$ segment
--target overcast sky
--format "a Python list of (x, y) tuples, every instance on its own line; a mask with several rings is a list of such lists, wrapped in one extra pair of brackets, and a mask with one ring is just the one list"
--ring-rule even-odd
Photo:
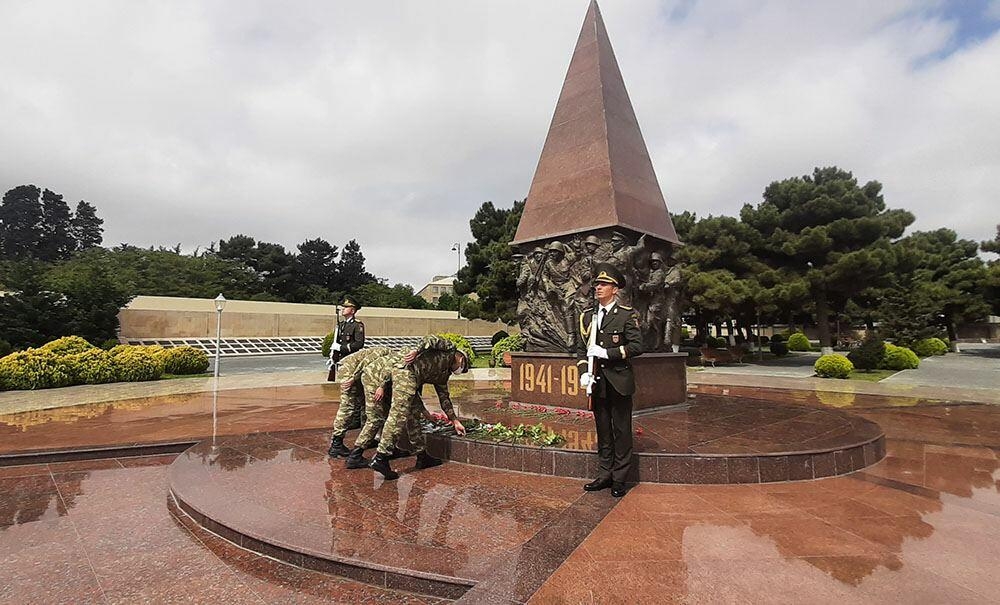
[[(485, 200), (505, 207), (526, 195), (589, 0), (207, 1), (0, 0), (0, 191), (29, 182), (96, 205), (105, 222), (105, 244), (182, 245), (187, 252), (238, 232), (289, 247), (318, 236), (340, 246), (357, 238), (374, 274), (420, 287), (435, 274), (453, 273), (458, 260), (450, 245), (471, 239), (467, 221)], [(1000, 0), (942, 2), (889, 0), (811, 2), (603, 0), (602, 12), (670, 211), (736, 215), (743, 203), (757, 203), (766, 184), (833, 164), (852, 171), (860, 181), (880, 180), (888, 205), (916, 213), (915, 229), (951, 228), (967, 239), (991, 239), (1000, 216)]]

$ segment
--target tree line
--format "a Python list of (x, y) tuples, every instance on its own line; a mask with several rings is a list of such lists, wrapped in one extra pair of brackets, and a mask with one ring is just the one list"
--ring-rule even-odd
[[(839, 328), (878, 325), (884, 336), (906, 343), (937, 335), (955, 339), (957, 326), (1000, 311), (1000, 261), (984, 262), (978, 252), (1000, 252), (1000, 238), (981, 243), (958, 238), (952, 229), (904, 233), (916, 218), (909, 210), (888, 208), (877, 180), (860, 184), (851, 173), (836, 167), (817, 168), (809, 175), (776, 181), (765, 188), (761, 202), (744, 205), (738, 216), (698, 216), (688, 211), (671, 215), (683, 245), (676, 250), (673, 261), (681, 263), (684, 321), (697, 326), (702, 339), (709, 325), (726, 326), (729, 332), (751, 340), (751, 325), (816, 325), (822, 346), (833, 346)], [(475, 241), (466, 248), (467, 266), (459, 272), (458, 293), (479, 292), (478, 315), (488, 319), (514, 320), (516, 268), (509, 249), (525, 202), (519, 200), (509, 209), (496, 208), (491, 201), (482, 205), (470, 222)]]
[[(93, 204), (81, 200), (73, 213), (60, 194), (28, 184), (10, 189), (0, 201), (0, 323), (0, 338), (14, 348), (37, 346), (61, 336), (77, 334), (96, 344), (116, 337), (118, 310), (138, 295), (213, 298), (221, 291), (230, 299), (334, 304), (350, 293), (371, 307), (434, 308), (405, 284), (391, 285), (367, 271), (361, 246), (353, 238), (341, 248), (321, 238), (304, 241), (293, 250), (243, 234), (234, 235), (186, 255), (179, 246), (142, 248), (125, 243), (109, 248), (103, 247), (103, 222)], [(447, 299), (441, 308), (455, 310), (454, 301)]]

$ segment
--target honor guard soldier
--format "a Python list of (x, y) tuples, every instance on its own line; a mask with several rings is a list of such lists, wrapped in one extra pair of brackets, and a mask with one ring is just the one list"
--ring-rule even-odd
[[(343, 319), (337, 323), (336, 337), (331, 344), (330, 354), (331, 368), (331, 381), (335, 374), (338, 362), (349, 355), (363, 349), (365, 341), (365, 330), (363, 322), (356, 319), (356, 313), (362, 308), (353, 297), (348, 296), (343, 299), (341, 315)], [(355, 415), (348, 421), (347, 429), (359, 428), (362, 423), (363, 406), (358, 406)], [(359, 399), (362, 395), (362, 387), (358, 381), (352, 388), (356, 390), (355, 396)]]
[(580, 386), (589, 387), (598, 440), (599, 469), (597, 478), (583, 487), (587, 491), (598, 491), (611, 487), (613, 497), (624, 497), (633, 452), (632, 413), (632, 397), (636, 389), (631, 360), (644, 352), (638, 314), (633, 308), (617, 304), (616, 297), (620, 288), (625, 287), (625, 277), (614, 265), (603, 263), (595, 266), (593, 280), (597, 305), (581, 314), (579, 320), (581, 343), (578, 349), (579, 364), (584, 366), (580, 374)]

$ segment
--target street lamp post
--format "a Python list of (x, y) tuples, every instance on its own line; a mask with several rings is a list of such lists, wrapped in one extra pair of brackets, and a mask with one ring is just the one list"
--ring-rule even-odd
[(221, 319), (223, 310), (227, 301), (224, 296), (220, 293), (214, 300), (217, 313), (217, 332), (215, 346), (215, 360), (214, 377), (217, 381), (219, 375), (220, 365), (219, 367), (221, 344)]
[(453, 293), (456, 297), (457, 301), (457, 318), (461, 320), (461, 313), (460, 309), (461, 297), (457, 292), (458, 273), (460, 270), (462, 265), (461, 256), (461, 244), (457, 242), (453, 244), (452, 251), (457, 251), (457, 258), (458, 262), (457, 265), (456, 278), (453, 284)]

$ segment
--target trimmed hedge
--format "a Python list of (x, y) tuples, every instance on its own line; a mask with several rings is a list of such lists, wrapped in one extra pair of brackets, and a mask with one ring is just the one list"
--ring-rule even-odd
[(913, 352), (919, 357), (923, 358), (938, 355), (945, 355), (948, 351), (948, 346), (944, 341), (939, 338), (927, 338), (914, 343), (912, 348)]
[(67, 336), (47, 343), (39, 349), (50, 352), (57, 355), (70, 355), (79, 353), (96, 348), (80, 336)]
[(118, 368), (119, 381), (136, 382), (156, 380), (162, 377), (164, 365), (154, 347), (119, 345), (110, 352)]
[(803, 352), (811, 351), (812, 347), (808, 337), (802, 332), (796, 332), (789, 337), (787, 344), (789, 350)]
[(97, 348), (93, 348), (67, 357), (66, 360), (72, 369), (75, 384), (102, 384), (118, 382), (120, 374), (118, 364), (113, 356), (107, 351)]
[(525, 345), (524, 340), (521, 334), (517, 334), (506, 337), (494, 344), (491, 353), (494, 367), (504, 367), (503, 360), (503, 353), (510, 351), (523, 351)]
[(334, 333), (330, 331), (323, 339), (321, 347), (321, 355), (325, 358), (329, 358), (331, 351), (332, 344), (334, 339)]
[(73, 384), (73, 377), (71, 369), (62, 357), (48, 351), (40, 349), (28, 349), (24, 351), (12, 353), (0, 359), (0, 390), (33, 390), (67, 386)]
[(459, 350), (466, 354), (469, 360), (470, 364), (476, 357), (470, 343), (466, 337), (455, 333), (440, 333), (436, 335), (454, 343)]
[(203, 351), (186, 345), (167, 349), (158, 354), (163, 363), (164, 373), (178, 375), (200, 374), (205, 372), (209, 365), (208, 355)]
[(843, 356), (835, 354), (828, 354), (820, 357), (814, 364), (814, 369), (817, 375), (823, 378), (835, 378), (844, 379), (849, 376), (854, 367), (851, 361)]
[(919, 357), (911, 350), (905, 347), (900, 347), (886, 342), (885, 347), (885, 356), (882, 367), (886, 369), (898, 371), (909, 369), (915, 369), (919, 367), (920, 361)]

